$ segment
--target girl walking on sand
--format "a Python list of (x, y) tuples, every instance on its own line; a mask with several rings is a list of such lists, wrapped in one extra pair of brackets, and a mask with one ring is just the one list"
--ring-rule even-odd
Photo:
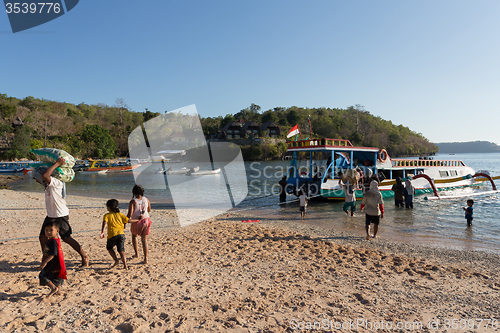
[(151, 210), (151, 206), (149, 200), (144, 195), (144, 188), (139, 185), (135, 185), (132, 190), (133, 195), (133, 199), (130, 201), (127, 216), (132, 220), (140, 220), (137, 222), (131, 222), (132, 243), (135, 253), (134, 258), (138, 258), (137, 236), (141, 237), (142, 246), (144, 255), (143, 263), (148, 264), (148, 248), (147, 237), (150, 233), (151, 221), (149, 218), (149, 213)]

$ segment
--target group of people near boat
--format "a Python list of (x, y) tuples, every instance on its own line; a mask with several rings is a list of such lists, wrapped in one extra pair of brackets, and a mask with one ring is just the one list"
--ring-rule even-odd
[[(377, 175), (373, 175), (363, 183), (362, 187), (363, 191), (363, 197), (360, 208), (361, 212), (365, 211), (365, 223), (366, 239), (376, 238), (380, 221), (384, 216), (384, 204), (383, 197), (379, 189), (380, 181)], [(408, 209), (413, 209), (413, 198), (416, 192), (411, 182), (411, 178), (406, 178), (404, 186), (402, 177), (398, 177), (395, 184), (392, 187), (396, 207), (405, 207)], [(347, 216), (354, 217), (354, 213), (356, 209), (356, 199), (355, 190), (359, 188), (359, 183), (351, 184), (349, 180), (343, 180), (339, 177), (339, 185), (345, 193), (345, 201), (343, 206), (343, 210)], [(299, 208), (301, 215), (301, 220), (305, 221), (306, 210), (308, 202), (305, 191), (301, 188), (299, 196)], [(473, 218), (473, 199), (467, 200), (467, 207), (463, 207), (468, 227), (471, 227)], [(286, 189), (287, 185), (286, 176), (283, 176), (279, 183), (280, 187), (280, 204), (286, 203)], [(373, 234), (370, 230), (373, 223)]]
[[(51, 176), (55, 169), (66, 163), (64, 158), (59, 158), (55, 163), (47, 168), (37, 168), (32, 171), (33, 178), (45, 187), (45, 202), (47, 214), (40, 231), (39, 240), (43, 254), (41, 263), (38, 267), (41, 271), (39, 275), (40, 285), (50, 287), (51, 290), (47, 298), (59, 292), (66, 275), (66, 269), (60, 239), (72, 247), (81, 257), (81, 267), (89, 267), (89, 258), (81, 246), (72, 236), (72, 229), (69, 223), (69, 212), (66, 202), (66, 188), (64, 182)], [(102, 223), (101, 238), (105, 238), (105, 229), (107, 225), (107, 241), (106, 248), (113, 259), (114, 263), (111, 268), (116, 266), (119, 262), (114, 249), (115, 245), (126, 270), (127, 268), (124, 246), (125, 242), (124, 228), (126, 223), (131, 223), (132, 242), (135, 253), (134, 258), (138, 258), (137, 237), (141, 236), (144, 258), (143, 264), (147, 264), (148, 258), (148, 248), (147, 237), (150, 233), (151, 223), (149, 216), (151, 209), (150, 201), (144, 196), (144, 189), (139, 185), (135, 185), (132, 190), (133, 198), (129, 203), (127, 216), (119, 212), (119, 202), (115, 199), (108, 200), (106, 204), (108, 213), (104, 215)]]

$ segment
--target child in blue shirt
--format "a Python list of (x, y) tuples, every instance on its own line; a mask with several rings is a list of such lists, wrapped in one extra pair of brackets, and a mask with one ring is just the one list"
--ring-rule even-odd
[(467, 202), (467, 206), (469, 207), (462, 207), (465, 212), (465, 217), (467, 221), (467, 226), (470, 227), (471, 227), (472, 222), (473, 218), (473, 207), (472, 207), (474, 202), (472, 199), (468, 199)]

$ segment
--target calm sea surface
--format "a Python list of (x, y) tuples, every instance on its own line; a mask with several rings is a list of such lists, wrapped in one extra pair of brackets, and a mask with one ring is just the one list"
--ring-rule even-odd
[[(379, 231), (379, 237), (399, 241), (458, 249), (481, 250), (500, 253), (500, 220), (498, 216), (500, 209), (500, 194), (474, 197), (474, 219), (472, 228), (467, 228), (462, 207), (466, 205), (466, 198), (431, 201), (424, 200), (424, 196), (416, 196), (413, 211), (402, 208), (396, 209), (392, 200), (386, 200), (385, 205), (386, 212)], [(297, 202), (293, 201), (296, 197), (289, 196), (290, 203), (283, 207), (278, 206), (278, 183), (290, 164), (290, 161), (245, 162), (246, 174), (230, 180), (231, 190), (240, 195), (247, 193), (246, 199), (235, 208), (255, 213), (255, 218), (274, 218), (296, 220), (300, 219)], [(118, 199), (125, 202), (130, 199), (132, 187), (135, 183), (132, 172), (99, 174), (89, 174), (80, 172), (67, 187), (67, 195), (79, 195)], [(359, 201), (357, 205), (358, 212), (354, 218), (348, 217), (342, 212), (342, 201), (310, 200), (306, 223), (323, 227), (343, 230), (364, 236), (364, 214), (359, 213)], [(162, 166), (159, 164), (145, 164), (138, 182), (146, 188), (146, 195), (156, 207), (172, 206), (171, 196), (164, 175), (154, 173)], [(472, 154), (436, 155), (435, 159), (457, 159), (476, 170), (488, 170), (492, 176), (500, 176), (500, 153)], [(16, 190), (42, 192), (41, 186), (28, 177), (12, 187)], [(202, 203), (207, 196), (213, 196), (214, 192), (202, 186), (193, 186), (192, 194), (194, 199)], [(485, 184), (479, 187), (457, 190), (450, 192), (440, 192), (441, 195), (447, 195), (491, 190), (491, 185)], [(168, 184), (185, 184), (190, 187), (192, 177), (182, 175), (168, 176)], [(168, 164), (173, 169), (179, 169), (184, 165), (178, 164)], [(209, 169), (208, 165), (198, 164), (201, 169)], [(245, 176), (248, 183), (246, 189), (244, 185)], [(223, 175), (213, 175), (209, 177), (223, 177)], [(185, 166), (193, 167), (194, 163)]]

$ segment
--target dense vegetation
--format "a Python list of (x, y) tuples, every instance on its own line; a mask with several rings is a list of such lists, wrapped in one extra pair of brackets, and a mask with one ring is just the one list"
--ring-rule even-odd
[[(132, 112), (122, 99), (117, 99), (114, 107), (102, 104), (92, 105), (82, 103), (78, 105), (35, 98), (31, 96), (21, 99), (11, 97), (0, 93), (0, 158), (16, 159), (28, 157), (28, 150), (45, 146), (63, 149), (80, 158), (110, 158), (128, 155), (128, 136), (138, 125), (161, 114), (147, 109), (143, 112)], [(437, 152), (437, 147), (422, 136), (401, 125), (397, 126), (390, 122), (374, 116), (365, 111), (359, 106), (342, 109), (319, 108), (279, 107), (262, 112), (260, 106), (254, 104), (236, 113), (217, 117), (200, 118), (204, 134), (209, 137), (216, 136), (222, 127), (230, 121), (242, 119), (259, 123), (270, 121), (277, 123), (281, 127), (282, 138), (286, 138), (286, 134), (291, 127), (298, 123), (304, 139), (310, 136), (308, 117), (310, 116), (314, 138), (323, 137), (349, 139), (355, 145), (380, 147), (387, 149), (392, 156), (405, 155), (431, 154)], [(246, 159), (271, 159), (282, 155), (286, 149), (284, 143), (276, 145), (266, 144), (241, 147)], [(14, 126), (18, 118), (22, 121), (23, 126)]]
[[(390, 121), (372, 115), (359, 105), (345, 109), (335, 108), (301, 108), (293, 106), (289, 108), (279, 107), (260, 113), (259, 105), (252, 104), (251, 106), (233, 115), (229, 114), (224, 117), (220, 116), (215, 118), (201, 118), (202, 126), (206, 134), (215, 135), (219, 129), (230, 121), (242, 119), (254, 121), (261, 124), (271, 120), (280, 126), (282, 138), (286, 138), (289, 129), (297, 123), (304, 139), (308, 137), (321, 138), (348, 139), (355, 146), (377, 147), (386, 149), (391, 156), (411, 156), (435, 154), (438, 150), (437, 146), (427, 140), (422, 134), (413, 132), (408, 128), (401, 125), (397, 126)], [(308, 124), (310, 116), (311, 126)], [(309, 132), (312, 127), (312, 136)]]

